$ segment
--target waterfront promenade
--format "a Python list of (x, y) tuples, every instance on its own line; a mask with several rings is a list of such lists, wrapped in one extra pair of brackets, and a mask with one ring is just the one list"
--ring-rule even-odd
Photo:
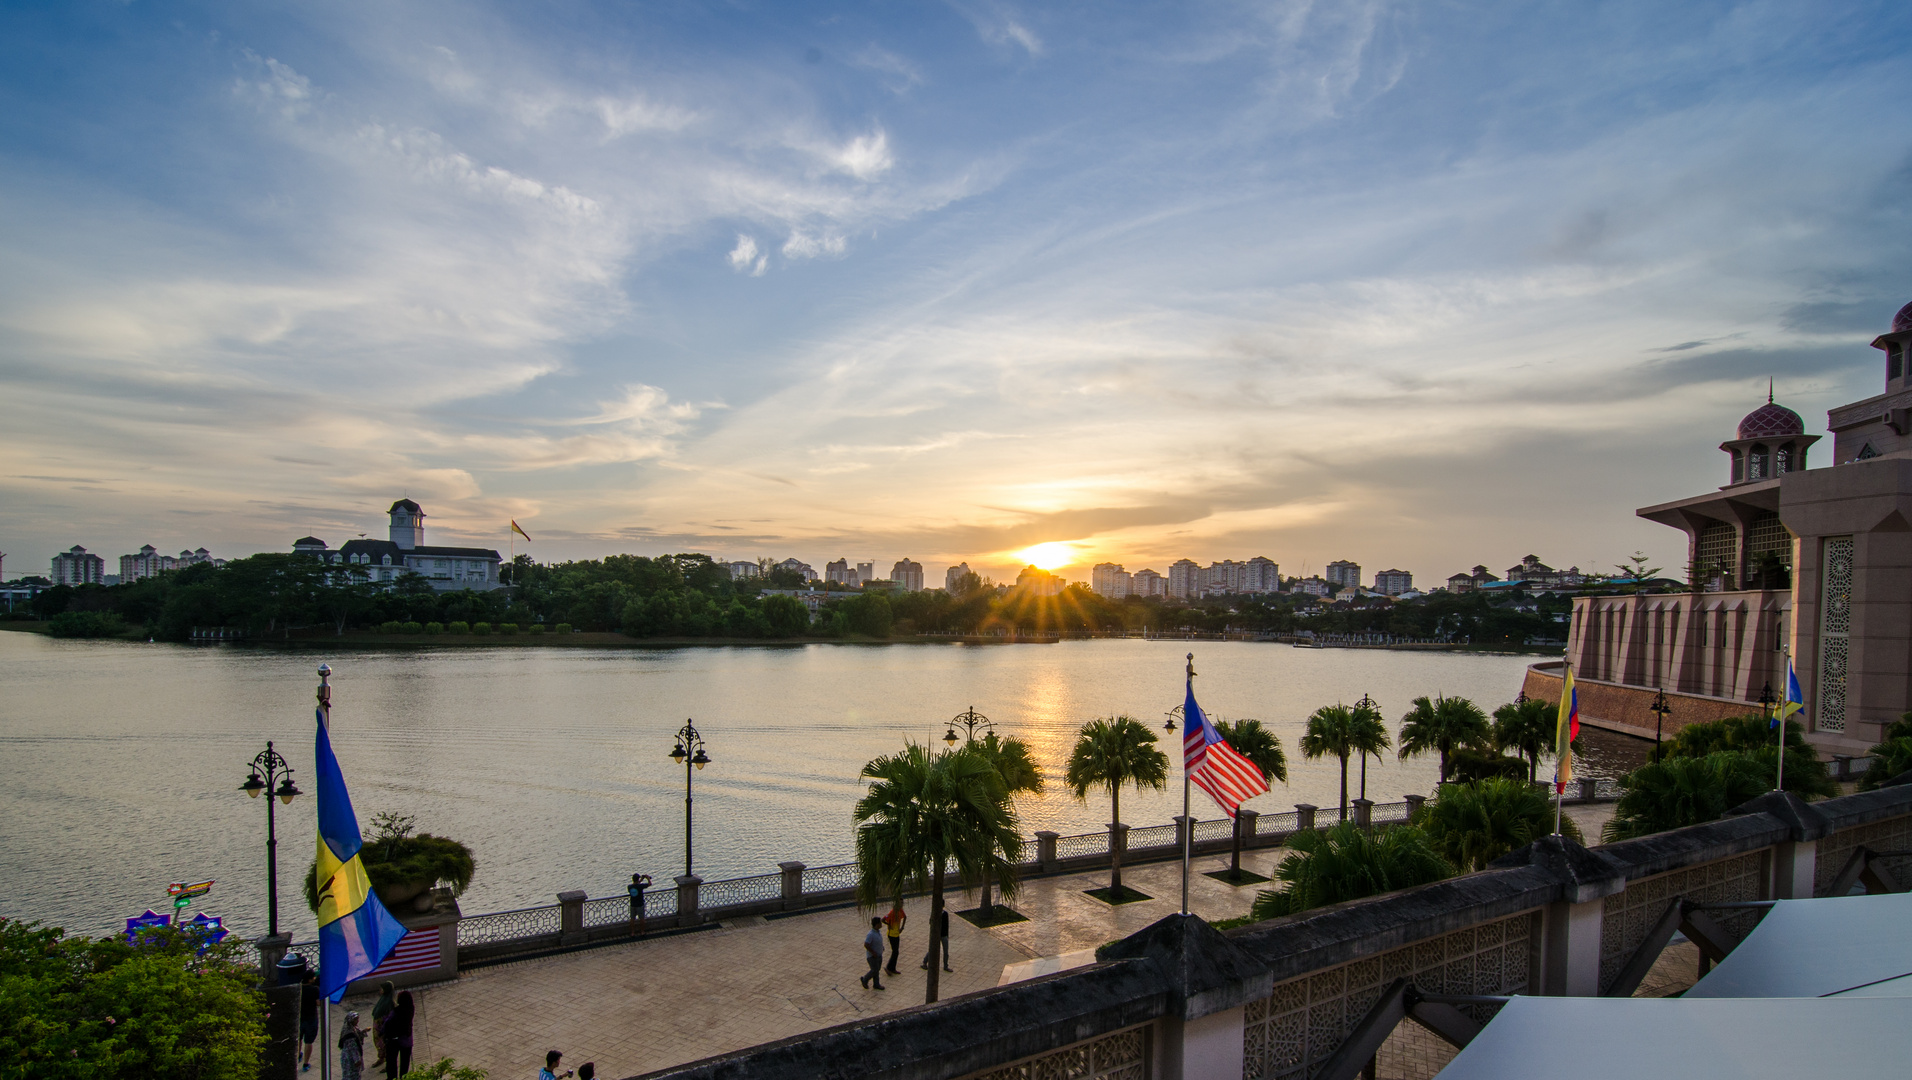
[[(474, 969), (454, 981), (413, 990), (419, 1007), (414, 1062), (447, 1057), (484, 1068), (496, 1079), (534, 1076), (546, 1050), (561, 1049), (570, 1068), (591, 1060), (606, 1079), (638, 1074), (923, 1003), (925, 974), (918, 969), (926, 943), (929, 900), (911, 898), (899, 976), (885, 976), (886, 991), (865, 990), (856, 980), (865, 970), (861, 942), (870, 916), (852, 906), (767, 920), (757, 916), (689, 933)], [(1083, 893), (1107, 884), (1107, 870), (1030, 880), (1013, 906), (1029, 920), (981, 930), (951, 916), (951, 972), (942, 975), (941, 994), (945, 999), (998, 985), (1011, 965), (1087, 952), (1145, 927), (1179, 908), (1179, 862), (1159, 862), (1124, 868), (1124, 883), (1154, 898), (1113, 908)], [(1190, 880), (1190, 909), (1211, 922), (1246, 915), (1260, 885), (1233, 887), (1205, 875), (1227, 867), (1227, 855), (1197, 857)], [(1383, 1076), (1430, 1076), (1452, 1053), (1406, 1024), (1383, 1053)], [(1610, 803), (1567, 808), (1582, 828), (1594, 836), (1613, 810)], [(1243, 868), (1270, 876), (1287, 849), (1267, 849), (1243, 853)], [(371, 998), (349, 998), (345, 1005), (368, 1016)], [(952, 893), (952, 908), (973, 907), (976, 899)], [(1029, 974), (1047, 973), (1055, 964), (1043, 963)], [(1666, 976), (1677, 983), (1678, 964)], [(344, 1010), (332, 1010), (335, 1027)]]

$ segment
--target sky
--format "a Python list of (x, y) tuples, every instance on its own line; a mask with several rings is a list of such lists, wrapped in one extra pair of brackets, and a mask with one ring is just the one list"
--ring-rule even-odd
[(1136, 569), (1266, 555), (1295, 576), (1341, 558), (1435, 582), (1477, 563), (1608, 567), (1643, 549), (1657, 566), (1684, 567), (1684, 537), (1632, 511), (1724, 484), (1723, 440), (1768, 388), (1823, 435), (1826, 408), (1883, 391), (1883, 358), (1867, 344), (1912, 296), (1911, 8), (1902, 3), (993, 3), (72, 3), (0, 7), (0, 545), (12, 578), (76, 543), (104, 555), (205, 546), (221, 557), (384, 533), (386, 506), (407, 495), (426, 507), (430, 542), (506, 547), (514, 517), (544, 560), (700, 550), (723, 558), (923, 562), (932, 585), (953, 561), (1008, 578), (1037, 543), (1073, 578), (1105, 558)]

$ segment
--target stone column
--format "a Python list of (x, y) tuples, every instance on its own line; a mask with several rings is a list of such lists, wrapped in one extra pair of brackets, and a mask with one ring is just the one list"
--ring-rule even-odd
[(1372, 829), (1372, 812), (1375, 802), (1362, 798), (1352, 799), (1353, 819), (1359, 828), (1366, 829)]
[(585, 939), (583, 920), (583, 905), (587, 898), (587, 893), (578, 889), (557, 894), (560, 909), (561, 929), (561, 945), (581, 944)]
[(1297, 831), (1315, 829), (1315, 817), (1318, 807), (1311, 804), (1295, 804), (1297, 816)]
[(263, 937), (256, 942), (260, 953), (260, 970), (262, 983), (267, 986), (277, 985), (277, 965), (287, 952), (292, 941), (290, 933), (283, 933), (278, 935)]
[(1256, 846), (1256, 836), (1257, 824), (1259, 815), (1257, 811), (1244, 808), (1238, 808), (1235, 826), (1241, 839), (1241, 846), (1245, 849)]
[(1532, 864), (1560, 882), (1559, 898), (1543, 907), (1542, 954), (1534, 989), (1540, 994), (1555, 996), (1597, 996), (1600, 992), (1600, 967), (1604, 898), (1626, 889), (1625, 871), (1612, 861), (1562, 836), (1542, 837), (1527, 849)]
[(778, 863), (782, 876), (782, 902), (785, 909), (799, 908), (803, 906), (802, 875), (806, 867), (804, 863), (797, 861), (787, 861)]
[(1166, 1013), (1154, 1025), (1154, 1067), (1149, 1074), (1163, 1080), (1203, 1080), (1244, 1075), (1244, 1005), (1268, 997), (1273, 987), (1272, 971), (1265, 965), (1194, 915), (1171, 915), (1126, 938), (1103, 947), (1104, 959), (1151, 959), (1167, 991)]
[(1773, 876), (1772, 899), (1808, 899), (1814, 896), (1816, 881), (1816, 840), (1801, 841), (1784, 841), (1776, 845), (1772, 855)]
[(699, 921), (698, 910), (699, 887), (704, 879), (695, 875), (685, 875), (674, 878), (677, 889), (678, 922), (680, 926), (693, 925)]
[(1239, 1077), (1244, 1074), (1245, 1006), (1237, 1006), (1191, 1020), (1169, 1017), (1159, 1023), (1159, 1076), (1164, 1080), (1206, 1080), (1218, 1077)]
[(1412, 820), (1427, 800), (1427, 796), (1415, 794), (1404, 795), (1404, 801), (1406, 802), (1409, 819)]
[(1189, 837), (1194, 819), (1191, 817), (1178, 815), (1173, 818), (1176, 828), (1174, 845), (1177, 852), (1184, 850), (1184, 846)]
[(1037, 844), (1037, 861), (1041, 873), (1056, 873), (1060, 870), (1057, 849), (1058, 833), (1047, 830), (1040, 830), (1035, 833)]
[(1579, 786), (1579, 800), (1586, 802), (1594, 801), (1597, 795), (1597, 778), (1579, 778), (1577, 782)]

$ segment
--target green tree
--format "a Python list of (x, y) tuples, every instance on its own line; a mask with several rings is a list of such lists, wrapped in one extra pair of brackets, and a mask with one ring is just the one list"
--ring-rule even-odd
[(164, 929), (145, 933), (137, 946), (118, 938), (67, 937), (61, 929), (8, 920), (0, 922), (0, 1064), (0, 1076), (70, 1079), (110, 1077), (132, 1080), (255, 1080), (265, 1039), (263, 1001), (254, 987), (259, 976), (240, 943), (207, 945), (195, 934)]
[(1614, 817), (1606, 824), (1602, 834), (1608, 841), (1628, 839), (1719, 819), (1729, 810), (1772, 789), (1773, 770), (1749, 754), (1735, 751), (1720, 751), (1701, 757), (1672, 757), (1642, 766), (1619, 779), (1623, 794), (1617, 804)]
[(1311, 760), (1332, 756), (1337, 757), (1340, 765), (1340, 820), (1346, 820), (1348, 807), (1348, 761), (1357, 750), (1356, 723), (1353, 709), (1344, 704), (1319, 707), (1308, 719), (1306, 730), (1298, 744), (1305, 759)]
[[(929, 890), (931, 896), (930, 949), (937, 950), (947, 873), (953, 867), (964, 884), (976, 882), (987, 872), (997, 880), (1006, 899), (1017, 892), (1015, 869), (1023, 848), (1015, 810), (999, 774), (988, 759), (968, 747), (936, 753), (911, 742), (902, 753), (871, 760), (860, 774), (874, 783), (855, 807), (859, 905), (870, 910), (910, 888)], [(925, 1003), (938, 1000), (940, 964), (930, 963)]]
[(1260, 891), (1250, 913), (1258, 921), (1423, 884), (1453, 876), (1454, 868), (1439, 854), (1422, 830), (1409, 824), (1370, 831), (1349, 820), (1327, 829), (1296, 833), (1289, 843), (1294, 850), (1277, 868), (1275, 877), (1287, 887)]
[[(1434, 801), (1423, 805), (1412, 823), (1420, 826), (1435, 849), (1450, 862), (1464, 871), (1485, 869), (1492, 860), (1553, 832), (1555, 806), (1545, 793), (1531, 783), (1517, 778), (1495, 778), (1460, 784), (1442, 784)], [(1562, 832), (1579, 843), (1580, 831), (1570, 819), (1561, 818)]]
[[(1740, 751), (1776, 764), (1778, 736), (1767, 718), (1756, 714), (1684, 725), (1662, 748), (1662, 757), (1698, 758), (1724, 751)], [(1786, 752), (1785, 765), (1785, 789), (1803, 797), (1825, 797), (1837, 794), (1837, 789), (1825, 764), (1805, 739), (1803, 726), (1791, 719), (1785, 723)]]
[(1413, 699), (1412, 708), (1402, 718), (1398, 755), (1401, 760), (1432, 751), (1440, 755), (1440, 783), (1446, 783), (1450, 777), (1452, 752), (1461, 747), (1487, 745), (1492, 738), (1487, 716), (1471, 700), (1460, 697), (1450, 698), (1438, 694), (1432, 698), (1423, 696)]
[[(1256, 719), (1246, 718), (1238, 721), (1214, 720), (1213, 725), (1229, 746), (1255, 766), (1265, 783), (1272, 780), (1288, 781), (1287, 762), (1279, 738)], [(1240, 858), (1243, 838), (1237, 817), (1232, 834), (1230, 876), (1239, 881), (1241, 875)]]
[[(1869, 749), (1870, 763), (1858, 786), (1860, 791), (1875, 790), (1904, 773), (1912, 770), (1912, 713), (1905, 713), (1900, 720), (1888, 726), (1883, 732), (1881, 742)], [(1787, 761), (1788, 771), (1792, 768), (1792, 758), (1789, 753)]]
[[(1157, 736), (1148, 726), (1131, 717), (1124, 715), (1089, 721), (1080, 729), (1066, 768), (1064, 782), (1076, 799), (1086, 801), (1090, 789), (1106, 790), (1112, 799), (1112, 821), (1120, 825), (1119, 795), (1125, 785), (1164, 791), (1170, 761), (1156, 746)], [(1120, 899), (1122, 893), (1120, 852), (1111, 847), (1111, 898)]]
[(1659, 574), (1662, 567), (1647, 567), (1648, 558), (1643, 551), (1637, 550), (1625, 563), (1615, 565), (1621, 576), (1631, 580), (1625, 590), (1628, 593), (1637, 593), (1645, 582)]
[(1503, 704), (1494, 711), (1492, 737), (1495, 744), (1502, 751), (1512, 750), (1528, 762), (1528, 780), (1537, 780), (1538, 766), (1542, 756), (1551, 755), (1555, 742), (1558, 718), (1556, 705), (1539, 699), (1527, 699)]
[[(1002, 782), (1005, 791), (1012, 800), (1018, 794), (1040, 794), (1045, 781), (1028, 745), (1018, 738), (1000, 736), (991, 730), (982, 739), (969, 742), (969, 747), (989, 762)], [(980, 907), (985, 920), (993, 916), (992, 878), (986, 869), (982, 878), (982, 895)]]

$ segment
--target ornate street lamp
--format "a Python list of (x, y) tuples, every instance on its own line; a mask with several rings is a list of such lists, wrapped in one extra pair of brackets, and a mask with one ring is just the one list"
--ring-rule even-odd
[(965, 742), (973, 742), (978, 728), (982, 729), (987, 733), (993, 733), (993, 722), (985, 716), (975, 711), (972, 704), (965, 712), (957, 714), (950, 722), (942, 741), (952, 747), (958, 742), (958, 737), (954, 729), (959, 723), (965, 727), (966, 735)]
[(701, 734), (696, 730), (691, 720), (687, 719), (686, 723), (676, 736), (676, 742), (669, 756), (675, 762), (683, 764), (686, 770), (686, 861), (685, 877), (692, 877), (692, 811), (693, 807), (692, 788), (693, 767), (698, 770), (710, 763)]
[[(266, 749), (251, 761), (248, 779), (238, 788), (256, 799), (263, 791), (288, 806), (300, 793), (292, 779), (292, 770), (287, 761), (273, 749), (272, 741), (268, 741)], [(276, 826), (273, 798), (268, 796), (266, 803), (268, 818), (268, 844), (269, 936), (278, 936), (278, 907), (276, 865)]]
[[(1365, 780), (1367, 751), (1363, 751), (1361, 757), (1360, 798), (1365, 801)], [(1363, 698), (1356, 704), (1356, 709), (1372, 712), (1376, 709), (1368, 694), (1364, 692)]]
[(1163, 726), (1165, 731), (1174, 732), (1177, 728), (1177, 720), (1184, 717), (1184, 706), (1178, 705), (1165, 714), (1168, 718)]
[(1657, 688), (1655, 701), (1650, 705), (1650, 710), (1656, 713), (1656, 729), (1654, 761), (1659, 761), (1661, 756), (1661, 745), (1664, 720), (1672, 711), (1662, 688)]

